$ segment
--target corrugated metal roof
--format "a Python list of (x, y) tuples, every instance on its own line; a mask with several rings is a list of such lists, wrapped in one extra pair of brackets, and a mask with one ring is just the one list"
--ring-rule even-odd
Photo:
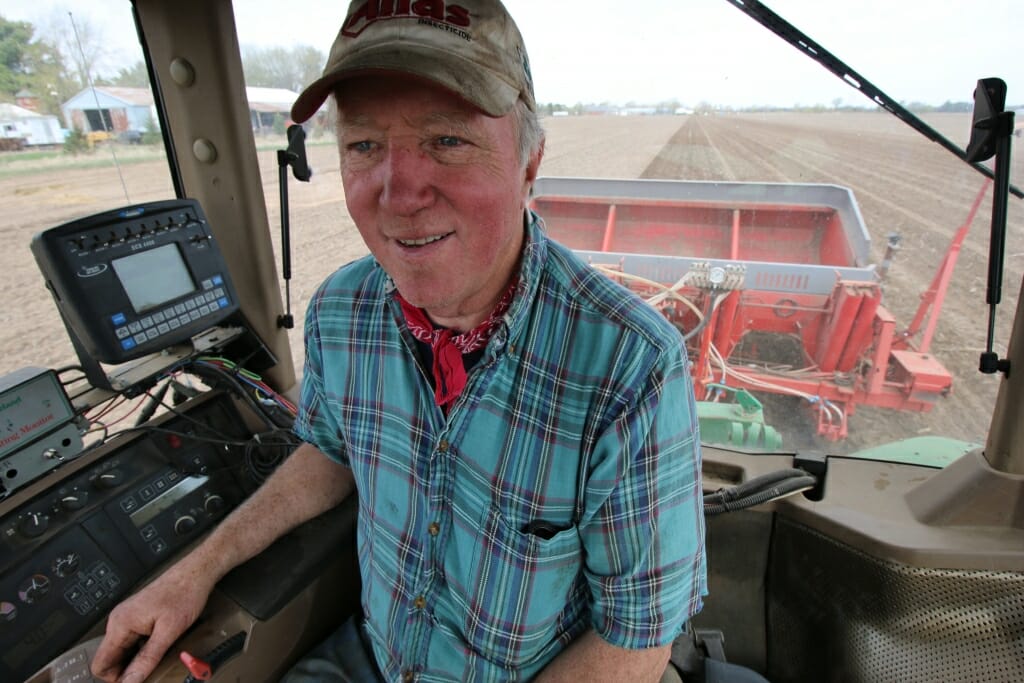
[[(268, 112), (288, 112), (299, 95), (291, 90), (276, 88), (254, 87), (246, 87), (247, 99), (252, 110)], [(154, 101), (151, 91), (145, 88), (106, 86), (96, 86), (97, 91), (128, 104), (139, 106), (143, 105), (147, 106), (152, 105)], [(81, 92), (88, 92), (87, 88)]]
[(250, 104), (274, 105), (290, 107), (298, 97), (298, 94), (290, 90), (277, 88), (255, 87), (246, 87), (247, 98)]
[(51, 116), (38, 113), (12, 104), (0, 103), (0, 119), (7, 120), (33, 118), (56, 118)]
[(96, 86), (97, 90), (115, 98), (134, 105), (152, 105), (154, 101), (151, 91), (146, 88), (125, 87), (111, 86)]

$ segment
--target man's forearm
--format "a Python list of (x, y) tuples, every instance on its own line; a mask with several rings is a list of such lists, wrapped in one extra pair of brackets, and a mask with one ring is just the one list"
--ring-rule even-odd
[(337, 505), (354, 490), (354, 481), (350, 470), (332, 461), (311, 445), (303, 444), (281, 464), (271, 477), (241, 505), (222, 521), (206, 539), (183, 560), (214, 583), (234, 567), (256, 555), (289, 530)]
[(546, 667), (536, 679), (536, 683), (567, 683), (581, 681), (592, 683), (657, 683), (665, 671), (671, 652), (671, 646), (639, 650), (630, 650), (611, 645), (605, 641), (591, 629), (578, 638)]

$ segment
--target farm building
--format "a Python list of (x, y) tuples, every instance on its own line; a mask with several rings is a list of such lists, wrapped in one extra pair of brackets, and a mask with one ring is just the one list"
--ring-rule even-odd
[(290, 121), (290, 108), (299, 95), (291, 90), (284, 89), (260, 87), (247, 87), (246, 90), (250, 113), (250, 117), (254, 133), (272, 132), (275, 120), (280, 117), (282, 121)]
[[(76, 127), (87, 133), (104, 131), (115, 134), (146, 130), (151, 121), (156, 125), (155, 109), (151, 92), (144, 88), (97, 86), (94, 94), (91, 88), (84, 89), (61, 106), (68, 127)], [(246, 87), (247, 97), (249, 102), (251, 123), (254, 131), (271, 130), (276, 117), (281, 116), (288, 119), (291, 105), (299, 95), (291, 90), (257, 87)]]
[(20, 139), (25, 141), (16, 146), (31, 146), (60, 144), (64, 141), (59, 120), (55, 116), (41, 114), (12, 104), (0, 103), (0, 138), (8, 140), (15, 140)]
[(146, 88), (103, 86), (84, 89), (64, 103), (61, 107), (68, 128), (76, 128), (86, 133), (101, 132), (116, 134), (131, 131), (145, 131), (150, 121), (156, 119), (152, 93)]

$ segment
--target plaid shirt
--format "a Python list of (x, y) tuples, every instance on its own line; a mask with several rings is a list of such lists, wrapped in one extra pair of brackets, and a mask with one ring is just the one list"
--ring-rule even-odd
[(668, 645), (702, 604), (706, 580), (699, 444), (689, 367), (680, 335), (660, 314), (623, 288), (597, 273), (564, 247), (547, 239), (540, 220), (532, 212), (515, 300), (447, 416), (435, 404), (428, 375), (417, 360), (415, 342), (405, 326), (390, 280), (370, 256), (341, 268), (321, 285), (307, 310), (306, 363), (296, 433), (353, 471), (359, 499), (359, 549), (363, 609), (376, 658), (386, 680), (465, 681), (529, 680), (589, 627), (608, 642), (627, 649)]

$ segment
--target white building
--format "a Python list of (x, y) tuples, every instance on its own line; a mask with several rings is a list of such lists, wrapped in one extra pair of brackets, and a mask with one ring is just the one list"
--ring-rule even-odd
[(261, 87), (246, 87), (246, 93), (249, 106), (250, 117), (253, 130), (258, 133), (271, 132), (275, 121), (279, 116), (285, 123), (291, 123), (290, 114), (291, 107), (299, 95), (291, 90), (284, 89)]
[[(153, 96), (149, 88), (98, 86), (83, 90), (63, 104), (61, 108), (69, 128), (76, 127), (86, 133), (104, 131), (116, 134), (126, 131), (145, 131), (150, 123), (157, 125)], [(291, 90), (247, 86), (246, 91), (253, 130), (258, 132), (272, 129), (275, 117), (281, 116), (287, 121), (290, 116), (290, 108), (299, 95)]]
[(11, 139), (21, 138), (25, 140), (25, 145), (30, 146), (62, 144), (64, 139), (59, 120), (55, 116), (42, 114), (11, 104), (0, 103), (0, 137)]

